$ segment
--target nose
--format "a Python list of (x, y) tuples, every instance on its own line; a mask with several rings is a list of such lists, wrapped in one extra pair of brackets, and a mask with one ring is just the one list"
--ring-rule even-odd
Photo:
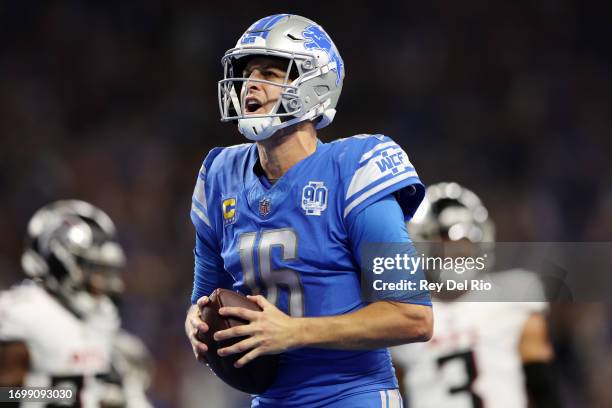
[(259, 82), (249, 81), (252, 79), (256, 79), (258, 80), (263, 79), (263, 76), (259, 70), (255, 69), (250, 74), (247, 79), (246, 84), (246, 88), (248, 92), (252, 89), (261, 90), (261, 83)]

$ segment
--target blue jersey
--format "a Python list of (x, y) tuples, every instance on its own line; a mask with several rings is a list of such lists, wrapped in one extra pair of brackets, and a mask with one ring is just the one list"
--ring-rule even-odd
[[(325, 144), (319, 142), (315, 152), (292, 167), (272, 187), (262, 182), (254, 170), (258, 160), (256, 144), (249, 144), (213, 149), (205, 159), (199, 174), (192, 202), (191, 216), (202, 247), (207, 249), (206, 256), (201, 256), (196, 247), (196, 263), (200, 262), (214, 274), (203, 287), (194, 284), (193, 301), (217, 287), (230, 287), (244, 294), (261, 294), (289, 315), (311, 317), (337, 315), (353, 312), (365, 306), (360, 290), (360, 266), (350, 242), (349, 230), (356, 216), (368, 206), (391, 194), (397, 199), (406, 220), (411, 217), (423, 198), (424, 189), (406, 153), (388, 137), (380, 135), (360, 135)], [(301, 348), (282, 354), (280, 369), (275, 383), (263, 394), (256, 397), (254, 404), (261, 406), (323, 406), (341, 397), (357, 393), (396, 388), (397, 384), (387, 350), (352, 351), (310, 348)]]

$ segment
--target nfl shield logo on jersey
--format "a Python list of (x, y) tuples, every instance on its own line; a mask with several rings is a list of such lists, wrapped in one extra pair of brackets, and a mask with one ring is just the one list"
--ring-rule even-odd
[(324, 183), (319, 181), (310, 181), (303, 189), (302, 194), (301, 205), (306, 215), (315, 215), (320, 216), (323, 211), (327, 208), (327, 202), (328, 190)]
[(259, 210), (260, 216), (265, 217), (270, 213), (271, 209), (271, 202), (270, 198), (266, 197), (266, 198), (261, 199), (259, 203)]

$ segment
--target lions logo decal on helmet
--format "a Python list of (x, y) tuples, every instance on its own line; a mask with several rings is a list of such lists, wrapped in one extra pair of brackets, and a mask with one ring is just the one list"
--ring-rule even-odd
[(312, 25), (307, 27), (303, 34), (305, 38), (310, 39), (304, 45), (306, 49), (317, 49), (325, 51), (333, 63), (334, 61), (335, 67), (331, 68), (337, 75), (336, 84), (339, 84), (342, 79), (342, 74), (344, 65), (342, 60), (329, 37), (320, 26)]

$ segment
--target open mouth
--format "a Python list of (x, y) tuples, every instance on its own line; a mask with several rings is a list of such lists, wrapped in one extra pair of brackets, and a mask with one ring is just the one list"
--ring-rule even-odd
[(247, 115), (252, 114), (261, 114), (266, 112), (263, 112), (263, 104), (255, 98), (253, 97), (249, 97), (245, 99), (245, 112)]

